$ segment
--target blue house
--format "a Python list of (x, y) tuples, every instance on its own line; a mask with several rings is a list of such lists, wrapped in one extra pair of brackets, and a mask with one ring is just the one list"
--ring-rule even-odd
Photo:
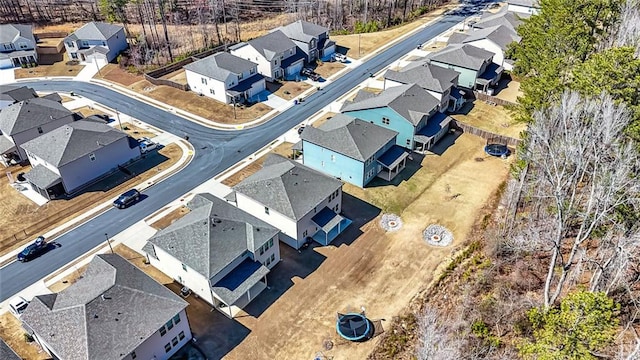
[(389, 181), (395, 177), (405, 166), (408, 153), (405, 149), (395, 144), (397, 132), (362, 120), (353, 118), (342, 114), (338, 114), (318, 128), (306, 127), (301, 135), (302, 141), (303, 163), (314, 169), (333, 176), (362, 188), (377, 176)]
[[(428, 149), (448, 131), (451, 118), (440, 112), (440, 101), (424, 89), (414, 83), (389, 88), (377, 95), (364, 91), (360, 91), (353, 100), (345, 102), (341, 110), (343, 114), (349, 115), (392, 130), (398, 132), (396, 139), (396, 144), (410, 150), (424, 151)], [(423, 128), (428, 128), (428, 132), (423, 134)]]

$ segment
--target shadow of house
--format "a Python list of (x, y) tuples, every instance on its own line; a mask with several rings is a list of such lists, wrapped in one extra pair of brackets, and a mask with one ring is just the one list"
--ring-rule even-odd
[(437, 144), (429, 151), (438, 156), (442, 156), (446, 150), (455, 144), (456, 139), (460, 137), (463, 132), (459, 130), (454, 130), (448, 134)]
[[(421, 163), (425, 156), (426, 155), (414, 152), (409, 156), (413, 159), (406, 162), (406, 166), (403, 171), (398, 174), (395, 178), (390, 181), (387, 181), (383, 179), (377, 178), (370, 182), (366, 187), (367, 188), (381, 187), (388, 186), (399, 186), (402, 182), (407, 181), (413, 176), (414, 176), (416, 172), (422, 168)], [(440, 144), (438, 143), (432, 147), (430, 151), (431, 151)], [(440, 140), (441, 143), (444, 140)]]
[(381, 213), (381, 209), (354, 196), (348, 193), (343, 193), (343, 212), (348, 218), (352, 220), (352, 224), (338, 237), (334, 241), (332, 245), (339, 247), (343, 245), (350, 245), (363, 234), (362, 227), (377, 217)]

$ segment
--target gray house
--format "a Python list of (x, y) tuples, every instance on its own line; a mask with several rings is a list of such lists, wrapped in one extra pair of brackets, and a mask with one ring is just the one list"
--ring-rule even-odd
[(458, 86), (473, 90), (478, 90), (486, 92), (489, 87), (496, 85), (500, 78), (504, 69), (493, 62), (494, 53), (469, 44), (451, 44), (440, 50), (426, 56), (431, 64), (454, 70), (460, 73)]
[(274, 79), (289, 78), (297, 76), (303, 68), (305, 56), (297, 47), (295, 43), (291, 40), (281, 31), (275, 29), (275, 31), (251, 40), (247, 42), (243, 42), (230, 47), (230, 52), (234, 55), (258, 64), (257, 69), (259, 73), (263, 75), (270, 81)]
[(22, 360), (22, 358), (17, 355), (5, 342), (4, 340), (0, 339), (0, 359), (5, 360)]
[(70, 59), (86, 62), (111, 62), (124, 50), (128, 47), (124, 27), (120, 25), (116, 25), (102, 22), (90, 22), (75, 31), (64, 39), (64, 43), (66, 51)]
[(58, 293), (35, 296), (21, 317), (23, 327), (54, 359), (69, 360), (122, 360), (145, 359), (166, 360), (192, 339), (192, 335), (185, 309), (188, 303), (117, 254), (99, 254), (92, 259), (82, 277), (75, 283)]
[(118, 167), (140, 157), (141, 153), (137, 140), (130, 137), (125, 133), (103, 123), (92, 121), (81, 120), (63, 126), (23, 144), (22, 149), (26, 152), (32, 168), (25, 176), (34, 190), (46, 198), (51, 199), (63, 194), (71, 194), (78, 191), (95, 180), (118, 169)]
[(21, 101), (5, 108), (0, 111), (0, 131), (2, 134), (0, 137), (0, 160), (5, 166), (11, 163), (21, 162), (27, 160), (26, 152), (20, 147), (25, 143), (37, 137), (47, 133), (61, 126), (73, 122), (81, 117), (75, 114), (67, 109), (53, 97), (35, 98)]
[(36, 50), (37, 42), (33, 34), (32, 25), (14, 24), (4, 24), (0, 26), (0, 69), (19, 67), (23, 65), (35, 65), (38, 61), (38, 55)]
[(35, 91), (31, 88), (24, 86), (4, 85), (0, 85), (0, 110), (18, 102), (38, 97)]
[(482, 14), (481, 19), (472, 26), (475, 29), (482, 29), (501, 25), (509, 27), (515, 30), (522, 23), (524, 18), (528, 18), (530, 15), (518, 13), (518, 14), (508, 11), (507, 7), (503, 7), (498, 13), (485, 12)]
[(486, 50), (494, 54), (493, 59), (494, 64), (504, 67), (508, 71), (513, 70), (513, 61), (505, 57), (506, 52), (509, 45), (514, 42), (519, 42), (521, 39), (517, 34), (515, 30), (509, 26), (503, 25), (498, 25), (464, 33), (455, 33), (451, 35), (448, 41), (449, 44), (467, 44), (472, 45), (478, 48)]
[(306, 62), (311, 63), (318, 59), (329, 59), (335, 52), (335, 42), (329, 39), (329, 29), (303, 20), (297, 21), (276, 29), (281, 31), (298, 46), (298, 47), (306, 56)]
[(186, 205), (191, 211), (153, 236), (143, 248), (151, 264), (181, 284), (188, 287), (200, 297), (227, 316), (232, 318), (267, 287), (266, 275), (280, 261), (279, 240), (279, 231), (261, 220), (210, 194), (198, 194)]

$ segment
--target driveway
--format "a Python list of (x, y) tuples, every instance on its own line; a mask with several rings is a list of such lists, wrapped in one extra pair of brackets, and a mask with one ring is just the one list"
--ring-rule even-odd
[(289, 106), (289, 101), (282, 98), (267, 90), (266, 90), (256, 95), (260, 102), (274, 109), (282, 109)]
[(10, 69), (0, 69), (0, 85), (6, 84), (10, 84), (15, 82), (15, 76), (14, 69), (12, 68)]

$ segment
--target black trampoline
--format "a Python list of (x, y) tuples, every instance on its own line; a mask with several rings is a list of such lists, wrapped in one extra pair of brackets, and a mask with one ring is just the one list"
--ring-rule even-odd
[(339, 335), (344, 338), (351, 341), (359, 341), (368, 339), (370, 337), (372, 329), (372, 323), (365, 317), (364, 313), (352, 313), (342, 314), (338, 313), (338, 319), (336, 325), (336, 329)]
[(493, 156), (499, 157), (504, 156), (508, 156), (509, 152), (509, 150), (507, 146), (506, 145), (493, 143), (494, 144), (490, 144), (486, 145), (484, 149), (487, 154)]

